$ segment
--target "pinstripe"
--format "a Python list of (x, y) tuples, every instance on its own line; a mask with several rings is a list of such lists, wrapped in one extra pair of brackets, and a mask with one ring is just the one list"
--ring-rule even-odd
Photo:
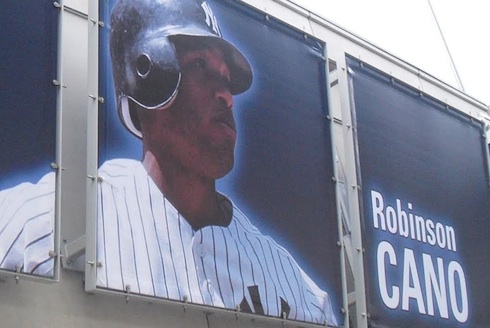
[[(283, 282), (280, 278), (281, 271), (277, 269), (277, 264), (276, 262), (277, 260), (273, 251), (272, 250), (271, 246), (271, 242), (272, 241), (268, 240), (266, 242), (266, 246), (270, 255), (271, 260), (274, 273), (271, 277), (275, 282), (276, 288), (280, 290), (280, 294), (291, 303), (292, 300), (293, 302), (295, 307), (296, 301), (293, 293), (291, 293), (292, 299), (286, 295)], [(280, 315), (281, 313), (282, 307), (281, 309), (280, 307), (278, 311)], [(282, 275), (284, 275), (284, 272), (282, 272)], [(295, 310), (296, 312), (297, 308), (296, 306)], [(283, 279), (286, 280), (287, 282), (287, 279)], [(278, 304), (279, 306), (279, 301)]]
[[(102, 184), (114, 185), (113, 210), (109, 212), (102, 206), (100, 216), (116, 212), (118, 243), (110, 243), (107, 224), (111, 221), (101, 217), (99, 236), (106, 247), (117, 248), (122, 264), (118, 267), (124, 272), (125, 283), (132, 281), (138, 284), (141, 293), (161, 297), (159, 290), (166, 292), (166, 297), (183, 301), (185, 296), (191, 302), (233, 309), (242, 303), (246, 310), (272, 316), (279, 316), (282, 310), (287, 311), (290, 319), (313, 321), (323, 324), (325, 319), (323, 312), (328, 296), (309, 279), (286, 250), (269, 237), (260, 233), (237, 208), (233, 206), (233, 216), (229, 227), (208, 226), (194, 232), (188, 223), (164, 196), (145, 171), (140, 162), (128, 160), (114, 160), (100, 168), (107, 175)], [(99, 286), (114, 289), (124, 288), (111, 283), (110, 276), (116, 274), (109, 251), (99, 251), (100, 260), (110, 261), (100, 273), (107, 272), (107, 281), (98, 280)], [(129, 256), (124, 249), (128, 242), (134, 244)], [(102, 195), (111, 188), (99, 188)], [(100, 200), (105, 204), (109, 204), (106, 198), (101, 196)], [(142, 288), (151, 283), (152, 289)]]
[[(230, 228), (229, 231), (231, 237), (230, 238), (235, 244), (236, 249), (237, 249), (239, 264), (239, 270), (242, 283), (242, 292), (245, 296), (245, 285), (244, 280), (245, 282), (244, 275), (244, 267), (242, 270), (243, 261), (241, 256), (240, 247), (243, 247), (238, 231), (238, 227), (234, 221), (233, 225), (237, 233), (237, 235), (236, 233), (237, 238), (233, 238), (233, 235)], [(255, 276), (253, 270), (249, 270), (251, 271), (252, 280), (254, 285), (256, 284), (255, 281)], [(250, 259), (247, 252), (244, 252), (249, 261), (250, 263)]]
[[(102, 235), (102, 239), (104, 242), (97, 243), (97, 254), (98, 258), (103, 257), (103, 263), (107, 263), (107, 258), (105, 241), (107, 240), (106, 233), (105, 220), (98, 220), (97, 225), (98, 229), (97, 233)], [(108, 218), (105, 214), (103, 205), (105, 200), (105, 195), (99, 190), (103, 187), (99, 183), (98, 188), (98, 211), (99, 215), (103, 218)], [(103, 271), (107, 280), (108, 275), (107, 266), (103, 266)]]
[[(235, 306), (240, 304), (245, 294), (245, 289), (246, 287), (243, 269), (242, 257), (236, 240), (232, 234), (233, 227), (231, 225), (227, 228), (221, 229), (225, 243), (227, 251), (227, 262), (228, 276), (230, 283), (232, 287), (234, 304)], [(239, 277), (237, 279), (237, 272)]]
[[(265, 273), (263, 267), (260, 263), (259, 256), (257, 255), (257, 251), (253, 246), (249, 238), (249, 234), (254, 236), (257, 234), (256, 231), (252, 231), (243, 225), (243, 223), (234, 213), (234, 219), (233, 223), (235, 224), (237, 230), (237, 237), (241, 242), (243, 246), (245, 253), (250, 263), (254, 284), (258, 284), (258, 279), (255, 275), (255, 271), (258, 270), (262, 273), (263, 283), (265, 287), (265, 301), (268, 306), (267, 280), (265, 278)], [(250, 253), (250, 248), (252, 248), (252, 251), (255, 256), (257, 265), (253, 265), (254, 262), (249, 255)], [(245, 244), (240, 240), (242, 239), (239, 235), (243, 234), (247, 244)], [(239, 211), (235, 211), (235, 213), (239, 213)], [(240, 229), (242, 233), (238, 232)]]
[[(164, 262), (163, 255), (160, 238), (158, 238), (157, 228), (156, 221), (155, 217), (154, 204), (150, 190), (149, 183), (149, 178), (148, 176), (146, 180), (149, 196), (149, 200), (154, 230), (154, 234), (155, 238), (158, 248), (158, 252), (162, 270), (163, 280), (167, 282), (167, 280), (164, 267)], [(162, 284), (164, 287), (166, 292), (165, 295), (160, 295), (163, 296), (167, 296), (168, 298), (169, 293), (168, 289), (167, 284)], [(156, 296), (160, 296), (157, 293)]]
[(167, 211), (167, 201), (165, 197), (164, 199), (165, 217), (167, 229), (166, 228), (169, 247), (170, 252), (169, 250), (170, 257), (172, 264), (172, 268), (174, 272), (175, 278), (175, 285), (177, 286), (178, 298), (178, 299), (182, 299), (181, 291), (180, 290), (179, 285), (178, 276), (174, 259), (174, 254), (172, 244), (172, 239), (170, 235), (170, 228), (168, 215), (166, 215)]
[[(122, 239), (120, 217), (118, 209), (116, 205), (116, 198), (115, 191), (112, 187), (111, 190), (113, 197), (113, 202), (112, 206), (116, 213), (115, 214), (116, 226), (117, 232), (116, 234), (118, 242), (118, 249), (117, 249), (119, 264), (121, 283), (122, 284), (120, 288), (124, 290), (125, 288), (126, 282), (124, 277), (123, 262), (122, 250), (121, 243), (122, 245), (121, 237)], [(110, 245), (106, 244), (106, 248), (109, 246), (110, 249)], [(109, 242), (110, 244), (110, 240), (109, 239), (106, 243)]]
[[(124, 276), (124, 269), (123, 271), (124, 266), (122, 253), (122, 249), (121, 245), (122, 243), (121, 239), (122, 237), (120, 220), (120, 216), (118, 212), (115, 200), (115, 195), (113, 197), (114, 203), (113, 205), (116, 212), (116, 221), (117, 233), (116, 235), (118, 239), (118, 254), (119, 264), (121, 279), (122, 284), (120, 288), (125, 291), (126, 282)], [(106, 243), (111, 241), (109, 240), (110, 241), (106, 241)], [(111, 191), (114, 193), (114, 190)], [(106, 249), (108, 245), (106, 245)]]
[[(159, 244), (164, 247), (162, 250), (161, 258), (164, 264), (163, 269), (166, 277), (165, 284), (168, 291), (168, 297), (174, 299), (179, 299), (180, 297), (176, 277), (176, 272), (173, 263), (173, 257), (168, 236), (168, 220), (169, 214), (165, 198), (160, 194), (158, 194), (158, 202), (153, 203), (155, 207), (154, 212), (158, 213), (155, 222), (157, 229), (157, 238), (163, 243)], [(152, 187), (152, 194), (157, 191)]]
[[(186, 261), (187, 274), (191, 276), (191, 284), (189, 292), (190, 295), (194, 295), (191, 297), (196, 301), (200, 303), (205, 303), (205, 299), (202, 290), (200, 286), (200, 278), (197, 267), (194, 255), (194, 251), (193, 246), (195, 242), (195, 233), (191, 226), (188, 223), (186, 226), (186, 232), (183, 236), (183, 241), (184, 247), (187, 263)], [(199, 293), (192, 293), (197, 290)]]
[(316, 308), (321, 312), (323, 312), (323, 309), (321, 307), (314, 303), (311, 303), (312, 306)]
[[(185, 252), (184, 237), (182, 233), (181, 220), (178, 221), (179, 234), (182, 248), (183, 252), (184, 262), (186, 265), (188, 268), (186, 254)], [(187, 290), (191, 290), (190, 286), (190, 282), (189, 273), (186, 269), (185, 273), (187, 284)], [(193, 298), (192, 293), (189, 293), (190, 301), (193, 302)]]
[(10, 222), (12, 217), (21, 209), (25, 210), (30, 208), (26, 207), (26, 203), (41, 197), (54, 195), (55, 189), (54, 181), (55, 177), (55, 173), (48, 173), (40, 179), (37, 184), (23, 183), (15, 187), (0, 191), (0, 198), (2, 202), (0, 206), (0, 223), (6, 224)]
[[(245, 262), (243, 266), (243, 270), (241, 278), (242, 278), (242, 282), (244, 298), (247, 302), (251, 308), (253, 307), (251, 297), (246, 289), (245, 277), (249, 280), (251, 276), (251, 283), (247, 284), (254, 286), (258, 285), (257, 280), (255, 276), (255, 272), (254, 268), (252, 264), (252, 260), (249, 255), (249, 251), (247, 250), (245, 245), (241, 239), (242, 239), (240, 231), (238, 228), (238, 224), (236, 218), (231, 222), (235, 228), (236, 232), (236, 239), (232, 235), (232, 239), (237, 243), (239, 249), (243, 249), (243, 251), (238, 251), (239, 254), (243, 253), (246, 256), (240, 258)], [(247, 276), (243, 276), (247, 267), (249, 267), (250, 274)], [(265, 300), (267, 303), (267, 294)], [(231, 228), (230, 231), (231, 233)]]
[[(38, 218), (47, 214), (49, 212), (45, 212), (37, 215), (33, 217), (28, 219), (14, 239), (10, 244), (9, 248), (8, 249), (5, 253), (0, 263), (0, 267), (2, 266), (5, 260), (8, 256), (10, 252), (17, 243), (19, 239), (19, 237), (23, 234), (26, 224)], [(28, 246), (33, 244), (37, 242), (43, 238), (38, 238), (30, 242), (23, 248), (27, 248)]]
[[(28, 209), (29, 207), (34, 205), (29, 205), (29, 203), (39, 200), (45, 199), (49, 196), (54, 196), (54, 189), (53, 191), (49, 191), (42, 194), (31, 197), (22, 201), (12, 215), (9, 216), (5, 215), (4, 219), (8, 220), (0, 231), (1, 236), (7, 228), (7, 227), (11, 226), (15, 224), (19, 224), (20, 222), (11, 218), (17, 217), (26, 218), (25, 222), (26, 222), (33, 218), (31, 213), (27, 216), (18, 215), (19, 211)], [(36, 218), (40, 215), (34, 214)], [(25, 191), (26, 194), (29, 194), (29, 191)], [(30, 209), (29, 212), (33, 212)], [(33, 188), (28, 188), (31, 189)]]
[[(271, 283), (275, 295), (274, 298), (276, 301), (279, 297), (279, 295), (277, 289), (278, 281), (276, 281), (277, 275), (275, 272), (271, 274), (271, 267), (270, 263), (267, 259), (263, 244), (262, 245), (263, 239), (257, 236), (255, 237), (257, 241), (260, 246), (259, 251), (261, 255), (262, 261), (261, 265), (265, 267), (268, 275), (267, 278)], [(280, 315), (280, 305), (278, 302), (274, 302), (276, 303), (276, 311), (278, 311), (273, 313), (276, 315)]]
[[(36, 184), (28, 183), (22, 183), (14, 187), (0, 191), (0, 265), (1, 269), (14, 270), (19, 268), (21, 272), (31, 273), (44, 276), (52, 276), (53, 272), (54, 260), (49, 256), (49, 252), (54, 250), (55, 180), (56, 175), (53, 171), (42, 177)], [(39, 267), (43, 267), (40, 271), (34, 272)]]
[[(136, 261), (136, 245), (133, 230), (132, 221), (129, 216), (129, 205), (127, 201), (126, 191), (126, 187), (122, 191), (122, 192), (124, 196), (124, 201), (126, 212), (127, 224), (128, 224), (131, 240), (132, 241), (128, 244), (131, 245), (132, 257), (130, 260), (127, 256), (128, 261), (127, 265), (129, 266), (133, 265), (135, 274), (134, 280), (136, 283), (138, 290), (137, 288), (137, 293), (140, 293), (141, 289), (140, 288), (140, 281), (138, 271), (138, 267)], [(131, 288), (132, 291), (134, 292), (133, 288), (135, 284), (129, 284)]]
[[(214, 297), (212, 292), (211, 291), (209, 281), (206, 272), (206, 267), (204, 263), (204, 259), (205, 258), (201, 257), (201, 267), (203, 272), (204, 280), (206, 287), (210, 297), (210, 305), (214, 305)], [(203, 237), (202, 232), (199, 233), (200, 237), (200, 242), (202, 245), (203, 239)]]
[[(294, 315), (296, 318), (298, 313), (300, 313), (298, 310), (298, 300), (295, 295), (295, 292), (299, 292), (300, 289), (297, 288), (295, 289), (292, 288), (289, 280), (284, 269), (283, 264), (281, 259), (282, 257), (282, 253), (281, 255), (277, 249), (275, 253), (276, 253), (277, 261), (278, 261), (281, 268), (281, 270), (277, 270), (277, 268), (276, 259), (274, 262), (276, 269), (277, 272), (282, 274), (284, 278), (280, 280), (282, 281), (281, 286), (285, 285), (283, 284), (284, 280), (286, 282), (288, 289), (289, 287), (289, 292), (293, 300), (294, 300), (293, 304), (289, 304), (293, 306), (294, 306), (294, 313), (297, 315)], [(284, 294), (286, 299), (291, 299), (284, 293)], [(297, 318), (300, 319), (304, 319), (304, 315), (303, 318)], [(271, 248), (271, 253), (273, 253), (272, 249)], [(283, 291), (284, 292), (284, 288)]]
[[(220, 228), (212, 227), (211, 226), (211, 231), (213, 247), (212, 246), (213, 252), (213, 257), (214, 259), (213, 263), (215, 275), (215, 280), (217, 283), (218, 290), (219, 292), (220, 298), (225, 304), (230, 302), (230, 298), (228, 297), (224, 298), (223, 291), (224, 287), (222, 286), (224, 282), (220, 279), (219, 280), (220, 275), (219, 272), (218, 265), (220, 261), (217, 257), (217, 250), (220, 250), (216, 246), (216, 230)], [(228, 308), (233, 308), (234, 304), (230, 305), (232, 306), (228, 305)]]
[[(299, 291), (301, 299), (302, 307), (304, 314), (304, 318), (302, 318), (306, 321), (307, 320), (306, 315), (308, 314), (304, 311), (308, 311), (310, 318), (310, 322), (314, 317), (308, 306), (306, 299), (306, 295), (304, 293), (304, 289), (299, 280), (297, 271), (291, 262), (291, 258), (285, 258), (287, 259), (290, 270), (294, 276), (294, 279), (297, 285), (297, 290)], [(281, 264), (283, 264), (282, 262), (281, 260)]]
[[(0, 222), (4, 227), (10, 222), (10, 218), (14, 216), (25, 204), (27, 202), (32, 198), (30, 194), (25, 191), (30, 188), (30, 184), (25, 183), (18, 186), (17, 187), (0, 192), (0, 196), (1, 194), (3, 199), (1, 210), (2, 208), (4, 210), (0, 212)], [(20, 200), (14, 212), (10, 214), (9, 211), (12, 212), (12, 207), (17, 204), (16, 200)], [(21, 195), (28, 195), (29, 198), (25, 199), (22, 198)], [(0, 235), (4, 229), (5, 228), (0, 228)]]
[(270, 314), (272, 312), (269, 308), (270, 302), (269, 289), (271, 284), (269, 282), (268, 284), (268, 279), (266, 279), (266, 273), (258, 255), (257, 250), (253, 245), (249, 237), (253, 237), (246, 234), (245, 237), (247, 240), (249, 244), (251, 249), (257, 260), (257, 264), (256, 266), (262, 273), (263, 280), (262, 281), (264, 286), (263, 288), (265, 292), (265, 304), (266, 310), (265, 308), (266, 313)]
[[(246, 246), (245, 245), (242, 241), (242, 237), (240, 237), (240, 233), (238, 227), (237, 221), (236, 220), (232, 221), (236, 231), (236, 238), (233, 238), (237, 244), (241, 245), (236, 247), (239, 248), (243, 248), (244, 250), (243, 252), (248, 260), (251, 269), (251, 273), (253, 284), (256, 285), (256, 282), (255, 273), (252, 266), (252, 261), (246, 250)], [(244, 287), (244, 294), (245, 292), (245, 285)], [(242, 280), (244, 280), (243, 278), (242, 276)], [(231, 233), (231, 228), (230, 231)]]
[(30, 272), (32, 274), (40, 276), (48, 276), (52, 274), (51, 272), (52, 272), (54, 264), (54, 260), (53, 258), (49, 258), (37, 264)]
[(43, 265), (51, 261), (55, 261), (51, 258), (48, 258), (44, 260), (39, 263), (31, 270), (30, 271), (29, 273), (34, 274), (37, 269)]
[[(231, 266), (230, 262), (229, 253), (230, 250), (227, 243), (223, 229), (219, 229), (223, 236), (223, 238), (225, 245), (226, 259), (226, 270), (228, 273), (228, 278), (232, 294), (232, 300), (235, 300), (235, 293), (233, 287), (232, 279), (230, 271), (230, 266)], [(234, 304), (231, 305), (234, 306)]]
[[(280, 275), (281, 271), (277, 269), (277, 264), (276, 262), (277, 260), (273, 251), (272, 250), (271, 245), (271, 241), (267, 239), (266, 243), (270, 256), (272, 264), (274, 271), (273, 280), (278, 282), (276, 284), (276, 289), (280, 289), (281, 293), (286, 299), (290, 300), (290, 299), (286, 294), (284, 287), (283, 281), (280, 279)], [(294, 303), (296, 303), (296, 299), (295, 301), (294, 296), (291, 292), (291, 295), (293, 298)], [(279, 309), (279, 313), (281, 314), (281, 309)], [(284, 275), (284, 272), (281, 273)]]
[(25, 247), (26, 249), (33, 246), (40, 241), (45, 239), (51, 237), (52, 233), (50, 232), (49, 232), (28, 243)]
[[(136, 267), (141, 269), (138, 272), (140, 276), (146, 277), (143, 279), (137, 279), (140, 287), (140, 293), (147, 294), (151, 294), (150, 291), (155, 295), (155, 287), (148, 246), (148, 240), (145, 229), (145, 225), (143, 221), (143, 217), (146, 213), (148, 206), (141, 206), (141, 203), (144, 202), (144, 196), (148, 194), (139, 189), (138, 188), (138, 181), (134, 175), (133, 177), (133, 184), (131, 189), (134, 193), (134, 195), (128, 193), (128, 196), (134, 199), (136, 203), (136, 207), (128, 209), (129, 218), (135, 217), (133, 218), (139, 217), (139, 220), (129, 220), (130, 223), (134, 222), (134, 227), (136, 238), (136, 240), (142, 240), (142, 243), (135, 243), (135, 259)], [(132, 213), (131, 209), (138, 209)]]

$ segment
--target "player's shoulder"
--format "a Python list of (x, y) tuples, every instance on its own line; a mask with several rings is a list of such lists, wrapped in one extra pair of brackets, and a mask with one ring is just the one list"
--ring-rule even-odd
[(38, 182), (34, 183), (30, 182), (23, 182), (17, 185), (0, 191), (0, 208), (14, 200), (19, 201), (32, 198), (44, 196), (48, 197), (50, 196), (54, 196), (56, 184), (55, 183), (56, 176), (55, 172), (49, 172), (40, 178)]
[(244, 234), (249, 236), (255, 240), (259, 241), (264, 244), (266, 244), (284, 257), (291, 258), (291, 256), (287, 250), (282, 246), (275, 241), (272, 237), (267, 234), (262, 233), (246, 215), (233, 203), (233, 219), (232, 223), (239, 232), (239, 233)]
[(119, 179), (123, 179), (128, 177), (133, 176), (143, 168), (141, 162), (137, 160), (125, 158), (117, 158), (106, 161), (102, 164), (98, 171), (98, 176), (106, 180), (111, 180), (116, 181)]
[(30, 236), (35, 236), (43, 231), (47, 231), (51, 234), (55, 211), (56, 173), (51, 172), (46, 174), (37, 183), (25, 182), (18, 185), (0, 192), (0, 246), (11, 245), (16, 237), (22, 234), (25, 238), (17, 238), (17, 243), (27, 243), (32, 242), (37, 239), (29, 240)]
[(239, 229), (244, 231), (245, 232), (258, 235), (262, 235), (261, 234), (258, 228), (254, 226), (250, 220), (248, 218), (230, 199), (231, 202), (233, 207), (233, 217), (232, 224), (236, 225)]
[(291, 255), (288, 250), (278, 243), (274, 238), (267, 234), (262, 233), (246, 215), (233, 203), (233, 214), (232, 229), (239, 231), (239, 234), (244, 234), (249, 236), (255, 240), (265, 245), (266, 244), (272, 249), (279, 255), (284, 258), (289, 258), (292, 262), (296, 263)]

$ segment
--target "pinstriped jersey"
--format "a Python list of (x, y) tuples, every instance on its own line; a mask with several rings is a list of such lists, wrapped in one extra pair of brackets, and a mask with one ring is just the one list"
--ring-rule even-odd
[(320, 289), (297, 264), (288, 252), (269, 237), (261, 234), (238, 208), (233, 207), (233, 217), (229, 226), (207, 226), (196, 231), (165, 197), (154, 183), (140, 162), (126, 159), (117, 159), (106, 162), (99, 170), (99, 176), (103, 178), (99, 184), (97, 261), (103, 264), (98, 268), (97, 283), (99, 287), (201, 304), (271, 316), (284, 316), (290, 319), (324, 324), (337, 325), (328, 294)]
[(55, 173), (51, 172), (45, 175), (37, 184), (23, 183), (11, 188), (0, 191), (0, 268), (15, 271), (43, 276), (53, 276), (54, 259), (50, 256), (50, 252), (54, 250), (54, 236), (55, 196)]

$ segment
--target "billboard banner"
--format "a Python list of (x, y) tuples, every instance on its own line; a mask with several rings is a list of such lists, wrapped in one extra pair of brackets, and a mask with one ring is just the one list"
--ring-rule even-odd
[(330, 125), (327, 114), (325, 45), (265, 15), (234, 1), (173, 0), (164, 2), (151, 0), (100, 1), (100, 14), (105, 26), (100, 33), (100, 93), (104, 98), (99, 117), (99, 166), (97, 237), (97, 288), (228, 309), (260, 315), (334, 326), (342, 324), (340, 268)]
[(56, 162), (57, 87), (53, 85), (53, 80), (57, 78), (58, 26), (59, 9), (54, 7), (52, 1), (17, 1), (7, 0), (2, 2), (0, 13), (0, 47), (2, 51), (2, 58), (0, 62), (0, 111), (2, 119), (0, 121), (0, 270), (29, 274), (46, 277), (53, 277), (54, 267), (54, 260), (52, 256), (54, 248), (55, 186), (55, 174), (50, 164)]
[(477, 121), (365, 64), (348, 57), (351, 96), (355, 106), (359, 163), (362, 186), (362, 215), (366, 253), (365, 260), (369, 316), (371, 327), (488, 327), (490, 296), (490, 262), (485, 254), (490, 245), (490, 195), (483, 125)]

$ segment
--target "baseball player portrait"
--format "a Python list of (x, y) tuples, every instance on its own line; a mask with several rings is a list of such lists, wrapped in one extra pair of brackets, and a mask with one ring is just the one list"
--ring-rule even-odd
[(119, 0), (112, 9), (110, 25), (110, 53), (119, 118), (126, 129), (142, 141), (142, 160), (116, 158), (107, 161), (99, 168), (97, 260), (100, 264), (97, 273), (98, 287), (247, 312), (335, 326), (337, 323), (328, 294), (317, 286), (284, 248), (258, 230), (227, 196), (216, 190), (216, 180), (228, 174), (234, 166), (237, 131), (233, 113), (235, 95), (246, 92), (252, 84), (253, 74), (250, 63), (235, 46), (223, 38), (218, 22), (209, 4), (201, 0)]
[[(235, 96), (246, 93), (252, 86), (254, 72), (248, 59), (234, 44), (224, 38), (211, 6), (203, 0), (115, 0), (108, 23), (110, 63), (114, 83), (115, 105), (119, 123), (141, 146), (140, 159), (132, 159), (119, 156), (104, 160), (98, 171), (97, 194), (97, 288), (106, 289), (300, 321), (338, 326), (329, 295), (314, 282), (287, 250), (257, 228), (229, 197), (217, 190), (217, 180), (226, 177), (236, 165), (237, 127), (235, 117)], [(0, 192), (0, 269), (43, 275), (53, 275), (54, 232), (55, 172), (50, 172), (36, 183), (24, 183)]]

